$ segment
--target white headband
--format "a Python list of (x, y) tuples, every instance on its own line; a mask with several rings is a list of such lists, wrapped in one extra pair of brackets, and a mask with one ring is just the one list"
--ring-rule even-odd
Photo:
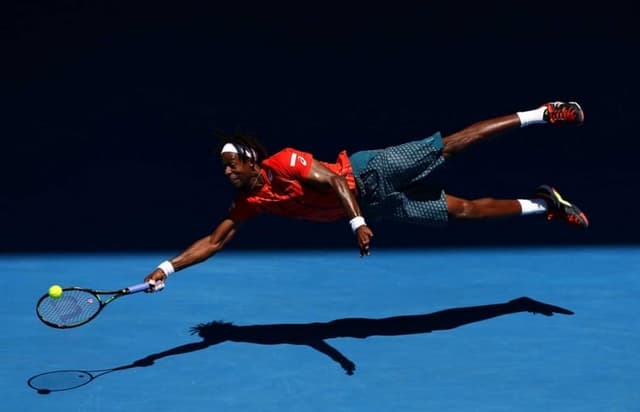
[[(222, 147), (221, 154), (226, 153), (231, 153), (240, 154), (237, 148), (234, 144), (231, 143), (227, 143)], [(249, 158), (255, 160), (256, 156), (256, 154), (254, 150), (250, 148), (246, 148), (242, 147), (243, 154), (244, 154)]]
[(222, 148), (221, 153), (234, 153), (238, 154), (238, 151), (234, 145), (230, 143), (226, 143)]

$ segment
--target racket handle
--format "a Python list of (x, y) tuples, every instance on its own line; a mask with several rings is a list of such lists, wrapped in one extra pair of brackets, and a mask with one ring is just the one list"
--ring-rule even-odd
[(144, 282), (146, 283), (143, 283), (128, 287), (127, 290), (128, 288), (129, 293), (136, 293), (148, 290), (150, 288), (150, 284), (148, 282)]

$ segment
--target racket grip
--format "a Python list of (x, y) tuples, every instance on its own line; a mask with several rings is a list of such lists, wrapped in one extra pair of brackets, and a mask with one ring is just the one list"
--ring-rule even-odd
[(148, 282), (144, 282), (146, 283), (143, 283), (128, 287), (127, 290), (128, 288), (129, 293), (135, 293), (145, 291), (149, 289), (150, 288), (150, 284)]

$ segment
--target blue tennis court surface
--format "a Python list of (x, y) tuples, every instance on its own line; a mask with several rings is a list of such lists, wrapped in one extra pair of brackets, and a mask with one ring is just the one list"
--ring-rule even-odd
[[(0, 304), (3, 322), (0, 379), (4, 411), (427, 411), (640, 411), (640, 322), (638, 318), (640, 248), (591, 248), (543, 249), (375, 250), (370, 258), (360, 259), (355, 251), (304, 251), (293, 253), (224, 252), (206, 262), (176, 274), (161, 293), (126, 296), (108, 306), (93, 322), (75, 329), (59, 330), (44, 326), (35, 315), (34, 304), (52, 283), (112, 290), (136, 284), (167, 255), (5, 255), (0, 258), (0, 280), (4, 296)], [(58, 370), (107, 371), (82, 387), (39, 394), (26, 383), (33, 376)], [(514, 306), (505, 303), (523, 296), (573, 311), (575, 315), (512, 313)], [(206, 340), (188, 331), (197, 324), (205, 324)], [(355, 373), (349, 377), (339, 362), (355, 364)], [(453, 326), (457, 321), (460, 326), (427, 334), (424, 328)], [(216, 327), (213, 321), (233, 322), (234, 328)], [(52, 377), (48, 385), (69, 384)], [(388, 336), (356, 337), (380, 333)]]

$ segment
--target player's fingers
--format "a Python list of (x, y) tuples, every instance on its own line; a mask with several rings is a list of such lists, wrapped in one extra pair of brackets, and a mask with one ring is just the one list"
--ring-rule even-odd
[(366, 238), (364, 242), (366, 255), (369, 256), (370, 254), (370, 245), (371, 239), (373, 235), (370, 230), (369, 231), (368, 229)]
[(144, 291), (145, 293), (149, 293), (153, 292), (153, 287), (155, 284), (155, 280), (152, 279), (148, 277), (146, 279), (145, 277), (145, 282), (149, 283), (149, 288)]
[(370, 255), (369, 248), (369, 242), (360, 245), (360, 255), (361, 257), (368, 256)]
[(165, 285), (164, 281), (151, 279), (148, 282), (150, 286), (145, 292), (150, 293), (156, 292), (160, 291), (164, 289)]

